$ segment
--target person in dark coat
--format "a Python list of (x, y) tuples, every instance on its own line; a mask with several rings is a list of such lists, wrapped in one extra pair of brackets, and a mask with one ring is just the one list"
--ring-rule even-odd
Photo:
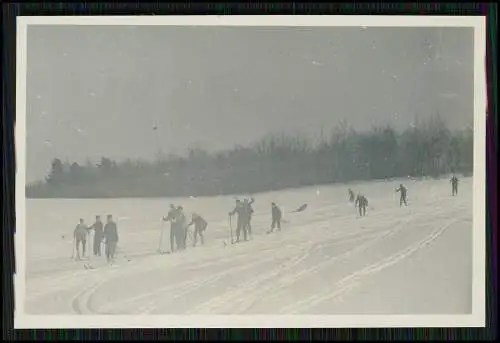
[(450, 180), (452, 187), (452, 196), (454, 196), (458, 194), (458, 185), (459, 181), (457, 177), (454, 174)]
[(355, 195), (353, 191), (349, 188), (348, 190), (349, 198), (349, 202), (352, 203), (355, 201)]
[(245, 210), (245, 214), (246, 222), (245, 226), (248, 233), (251, 238), (252, 234), (252, 229), (251, 222), (252, 216), (254, 212), (252, 205), (255, 201), (252, 197), (251, 200), (245, 199), (243, 202), (243, 206)]
[(192, 219), (188, 226), (194, 225), (193, 243), (193, 247), (196, 246), (197, 242), (197, 238), (199, 235), (202, 246), (204, 243), (204, 238), (203, 234), (206, 229), (208, 225), (207, 221), (199, 215), (195, 213), (192, 214)]
[(117, 244), (119, 240), (118, 232), (116, 223), (113, 219), (112, 215), (107, 215), (107, 222), (104, 227), (105, 251), (106, 256), (108, 263), (113, 263)]
[[(175, 228), (176, 230), (175, 224), (175, 220), (177, 212), (177, 209), (174, 204), (170, 204), (170, 209), (166, 217), (162, 217), (164, 221), (170, 221), (170, 252), (174, 253), (174, 244), (176, 235)], [(177, 246), (177, 249), (179, 249), (179, 246)]]
[(400, 192), (400, 207), (404, 204), (406, 207), (407, 205), (407, 188), (402, 185), (404, 184), (400, 184), (399, 188), (395, 190), (397, 191), (395, 192)]
[(281, 225), (282, 213), (279, 207), (273, 202), (271, 205), (271, 211), (272, 219), (271, 228), (269, 232), (268, 230), (269, 233), (274, 231), (275, 227), (276, 228), (280, 231), (281, 231)]
[(186, 249), (187, 238), (188, 232), (188, 227), (186, 217), (184, 213), (183, 208), (182, 206), (178, 206), (177, 209), (175, 219), (175, 231), (177, 236), (176, 240), (178, 249), (182, 249), (182, 250)]
[(236, 205), (234, 209), (230, 212), (229, 211), (229, 216), (237, 215), (237, 222), (236, 233), (237, 239), (236, 237), (236, 242), (239, 242), (240, 240), (241, 231), (243, 230), (244, 238), (245, 241), (247, 241), (247, 229), (248, 217), (247, 219), (248, 210), (240, 200), (236, 200)]
[(101, 218), (98, 214), (96, 217), (95, 223), (88, 229), (92, 230), (94, 230), (93, 253), (96, 256), (101, 256), (101, 245), (103, 241), (104, 237), (103, 228), (103, 221), (102, 223)]
[[(74, 230), (74, 234), (73, 235), (76, 248), (76, 252), (77, 254), (76, 259), (79, 260), (83, 257), (85, 256), (86, 249), (86, 245), (87, 237), (89, 230), (88, 226), (85, 224), (83, 219), (79, 219), (79, 225), (78, 223)], [(80, 244), (82, 247), (82, 253), (80, 256)]]
[(360, 194), (358, 194), (355, 201), (355, 206), (358, 208), (360, 217), (361, 216), (366, 216), (366, 209), (368, 205), (368, 201), (366, 197), (364, 195)]

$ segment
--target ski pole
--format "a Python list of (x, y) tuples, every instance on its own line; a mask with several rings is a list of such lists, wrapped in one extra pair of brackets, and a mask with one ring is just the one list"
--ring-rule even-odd
[[(92, 254), (91, 248), (92, 250), (91, 241), (91, 236), (90, 231), (87, 227), (86, 238), (86, 251), (89, 257), (89, 261), (90, 261), (90, 257)], [(84, 255), (83, 257), (85, 257)]]
[(118, 245), (116, 245), (115, 250), (115, 254), (118, 254), (127, 260), (127, 262), (130, 262), (131, 261), (124, 253), (121, 248), (118, 247)]
[(71, 259), (74, 259), (75, 247), (75, 239), (73, 238), (71, 245), (72, 248)]
[(91, 234), (89, 229), (87, 232), (87, 243), (88, 241), (87, 249), (88, 257), (87, 268), (89, 269), (93, 269), (92, 263), (93, 261), (93, 244), (92, 244), (95, 238), (95, 236), (94, 234), (91, 241)]
[(161, 225), (160, 228), (161, 231), (160, 236), (158, 248), (158, 252), (162, 253), (163, 240), (164, 230), (164, 222), (166, 222), (162, 219)]
[(187, 228), (188, 232), (191, 242), (192, 246), (194, 243), (194, 237), (192, 231), (188, 229)]
[(232, 224), (231, 215), (229, 215), (228, 220), (229, 220), (230, 234), (230, 241), (232, 245), (233, 242), (233, 235)]

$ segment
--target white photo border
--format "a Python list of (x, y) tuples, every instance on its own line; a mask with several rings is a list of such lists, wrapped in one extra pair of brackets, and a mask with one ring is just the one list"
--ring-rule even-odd
[[(486, 234), (485, 230), (486, 140), (486, 68), (485, 64), (486, 44), (486, 16), (397, 16), (267, 15), (237, 16), (210, 16), (17, 16), (16, 92), (16, 113), (15, 136), (16, 158), (16, 231), (15, 238), (16, 274), (14, 278), (15, 300), (14, 329), (85, 328), (189, 328), (193, 326), (207, 328), (369, 328), (444, 327), (486, 327)], [(26, 85), (27, 63), (27, 28), (32, 25), (147, 26), (236, 26), (337, 27), (468, 27), (474, 28), (474, 136), (473, 207), (473, 297), (472, 314), (468, 315), (193, 315), (94, 315), (29, 315), (24, 312), (24, 302), (26, 289), (25, 264), (26, 221), (25, 217), (26, 201), (25, 191), (26, 179)]]

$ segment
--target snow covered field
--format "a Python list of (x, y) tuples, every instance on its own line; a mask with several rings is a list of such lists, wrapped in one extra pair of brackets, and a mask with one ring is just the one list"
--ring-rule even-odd
[[(399, 208), (398, 194), (393, 192), (400, 182), (395, 181), (312, 187), (254, 195), (253, 239), (248, 242), (224, 247), (223, 241), (228, 235), (228, 213), (234, 205), (234, 196), (177, 199), (27, 200), (26, 293), (25, 313), (30, 314), (464, 314), (472, 312), (472, 178), (462, 178), (458, 197), (452, 197), (448, 179), (404, 182), (408, 188), (409, 207)], [(90, 225), (97, 213), (103, 216), (109, 213), (117, 219), (120, 236), (116, 266), (108, 267), (103, 258), (89, 257), (94, 269), (86, 271), (82, 263), (71, 260), (72, 232), (80, 216)], [(197, 211), (209, 222), (204, 246), (190, 247), (184, 252), (160, 256), (156, 254), (161, 225), (160, 216), (165, 215), (171, 202), (183, 206), (187, 214)], [(347, 204), (347, 187), (365, 194), (370, 202), (367, 217), (358, 218), (352, 205)], [(270, 223), (270, 201), (281, 206), (286, 221), (281, 232), (265, 235)], [(304, 203), (310, 204), (304, 213), (290, 213)]]

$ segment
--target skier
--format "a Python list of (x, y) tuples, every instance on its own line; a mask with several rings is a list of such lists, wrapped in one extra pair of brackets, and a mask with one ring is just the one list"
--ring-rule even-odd
[(94, 230), (93, 252), (94, 256), (101, 256), (101, 244), (103, 240), (103, 224), (99, 215), (97, 215), (96, 218), (95, 223), (88, 229), (90, 230)]
[(452, 196), (454, 196), (458, 194), (458, 185), (459, 181), (458, 179), (454, 174), (450, 180), (450, 181), (452, 185)]
[[(88, 228), (83, 219), (80, 219), (79, 222), (75, 228), (74, 233), (74, 240), (76, 247), (77, 256), (76, 259), (79, 260), (83, 257), (85, 256), (86, 245), (86, 241), (88, 232)], [(80, 257), (80, 243), (82, 246), (82, 254)]]
[(208, 223), (199, 215), (193, 212), (191, 221), (188, 225), (188, 227), (194, 224), (193, 245), (193, 247), (195, 247), (197, 242), (197, 238), (198, 234), (200, 236), (200, 240), (202, 245), (204, 244), (204, 238), (203, 234), (206, 229), (208, 225)]
[(404, 204), (406, 207), (407, 205), (407, 188), (400, 184), (399, 188), (395, 190), (397, 191), (395, 192), (400, 192), (400, 207)]
[(358, 194), (355, 200), (355, 207), (358, 207), (360, 217), (361, 216), (366, 216), (366, 207), (368, 206), (368, 202), (367, 198), (363, 195), (362, 194)]
[(349, 202), (352, 203), (355, 201), (355, 195), (353, 191), (349, 188), (348, 190), (349, 196)]
[(175, 217), (175, 228), (177, 239), (176, 237), (177, 247), (179, 249), (186, 249), (186, 245), (188, 230), (187, 232), (188, 228), (186, 221), (186, 217), (183, 211), (183, 207), (178, 205)]
[(104, 227), (105, 248), (105, 252), (108, 263), (113, 263), (116, 249), (116, 246), (119, 239), (116, 223), (113, 220), (112, 215), (107, 215), (107, 222)]
[(170, 204), (170, 209), (166, 217), (163, 217), (163, 221), (170, 221), (170, 252), (174, 253), (174, 241), (176, 236), (175, 229), (175, 219), (177, 212), (177, 210), (174, 204)]
[(275, 228), (278, 228), (279, 231), (281, 231), (281, 223), (282, 213), (279, 207), (273, 202), (271, 205), (272, 222), (270, 231), (266, 232), (269, 233), (273, 232)]
[(247, 199), (244, 200), (243, 205), (245, 210), (246, 226), (247, 231), (250, 237), (252, 236), (252, 232), (251, 223), (252, 216), (254, 212), (252, 205), (254, 203), (254, 199), (252, 197), (250, 201)]
[(240, 238), (241, 230), (243, 230), (244, 238), (245, 241), (247, 241), (247, 226), (248, 220), (247, 215), (248, 211), (245, 208), (242, 202), (238, 199), (237, 201), (236, 199), (236, 205), (233, 211), (229, 212), (229, 216), (233, 216), (233, 215), (237, 214), (237, 222), (236, 235), (237, 237), (236, 242), (240, 242)]

